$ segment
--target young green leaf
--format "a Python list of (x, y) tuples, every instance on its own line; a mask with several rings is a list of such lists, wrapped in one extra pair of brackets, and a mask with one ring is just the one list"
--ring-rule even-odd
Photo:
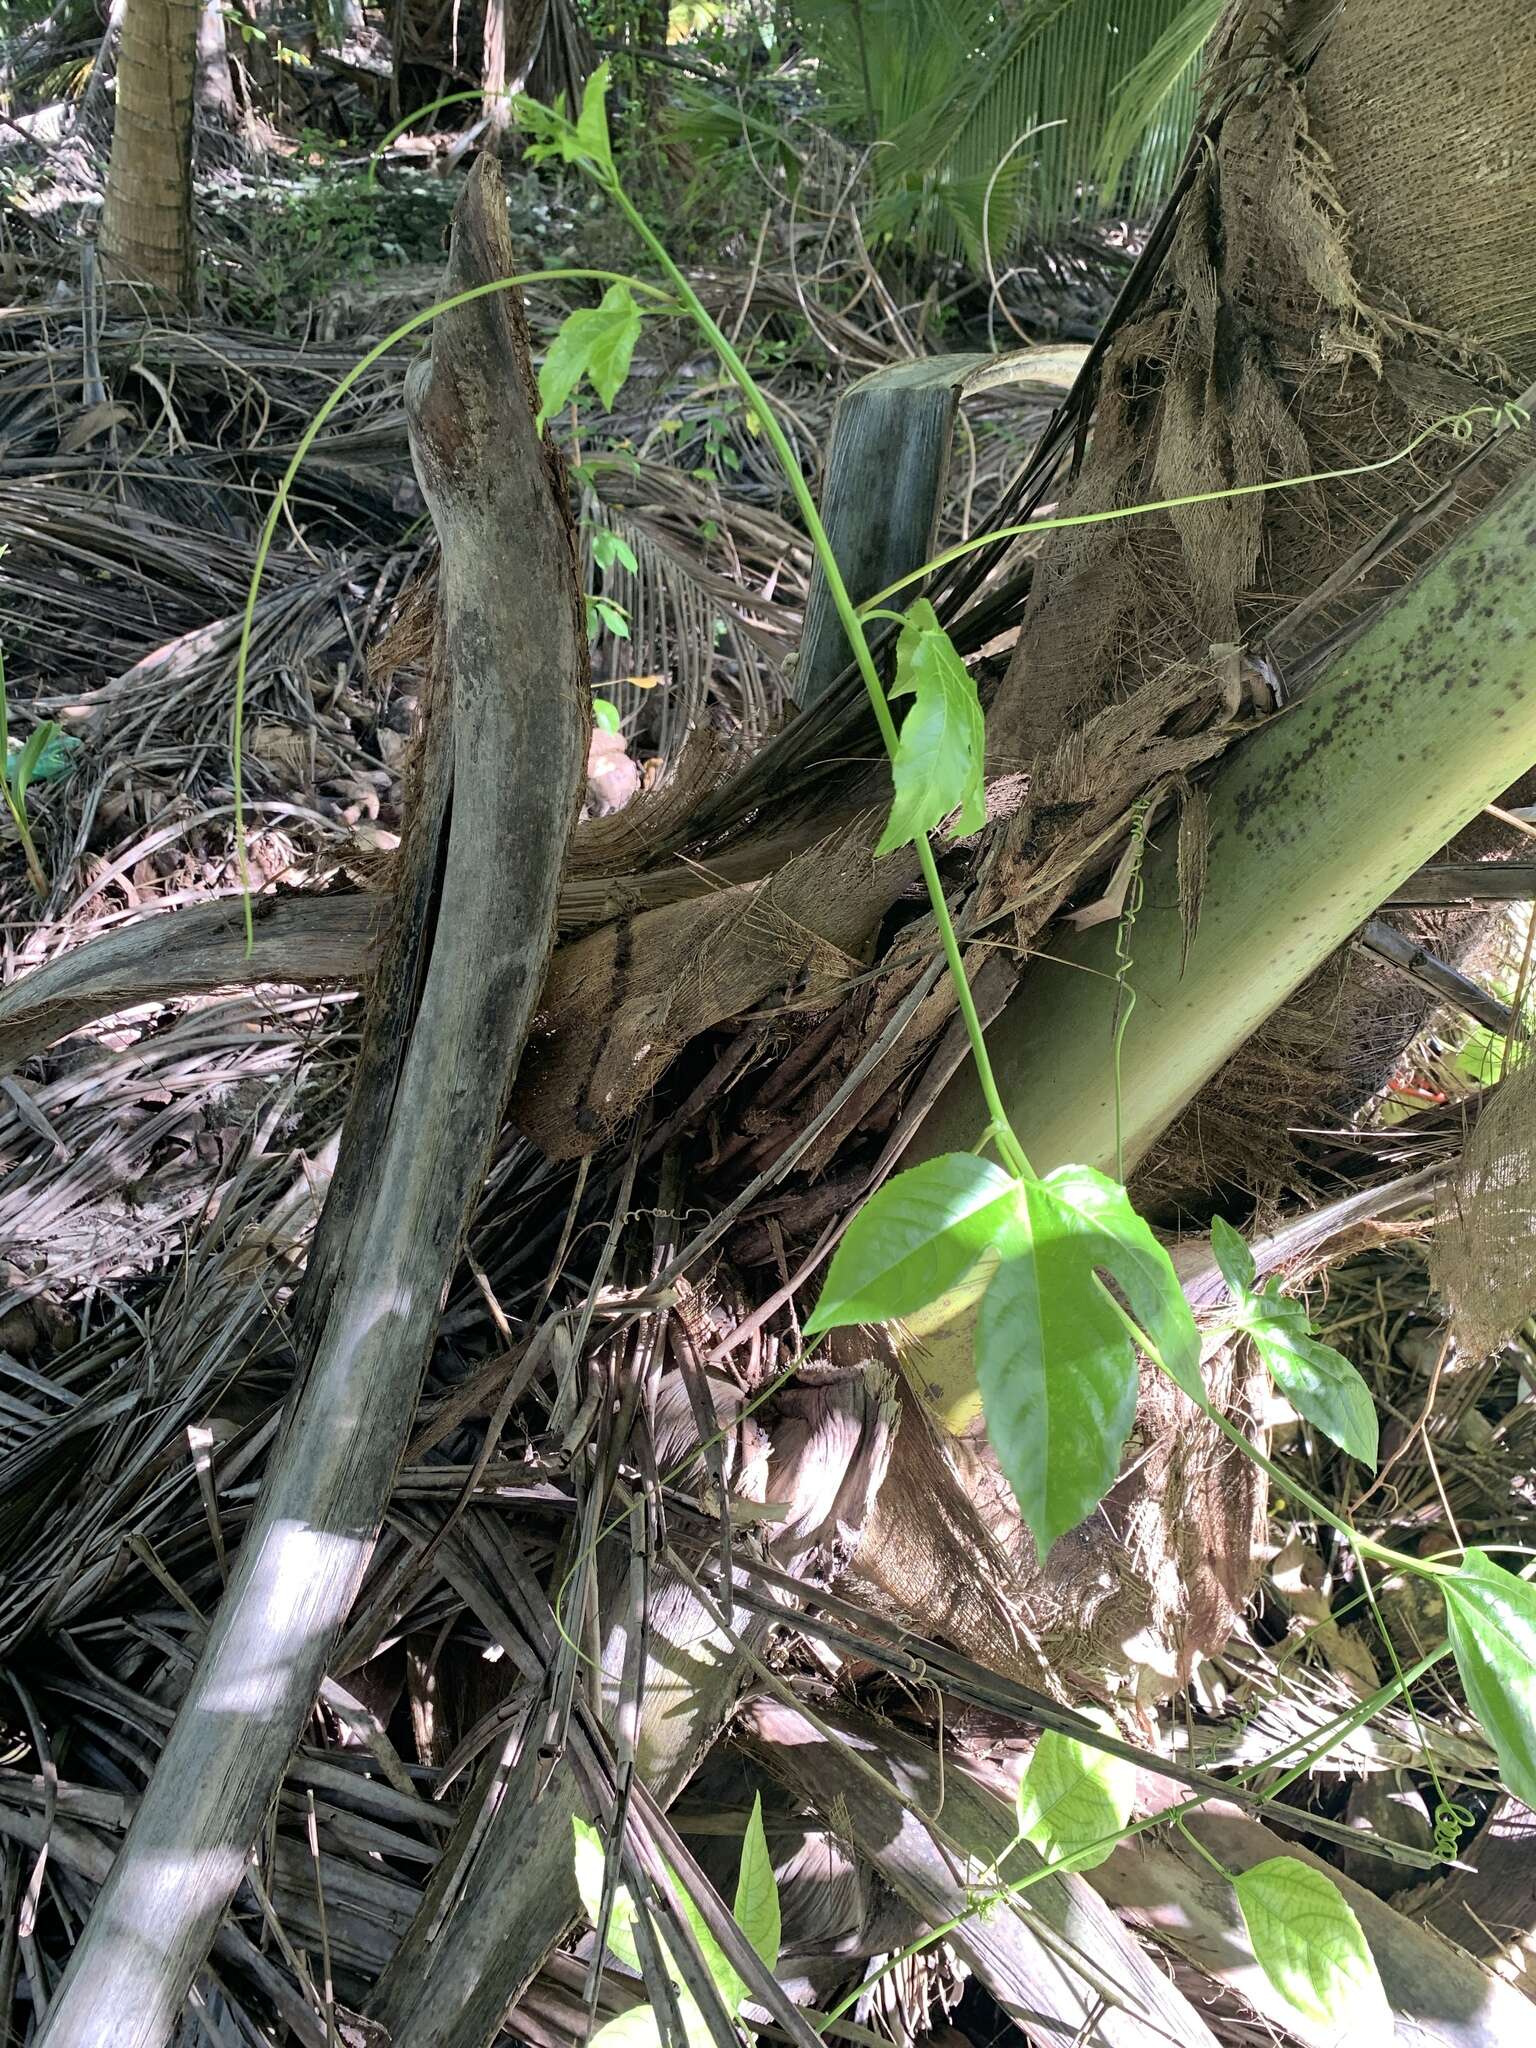
[(592, 535), (592, 551), (594, 563), (605, 572), (617, 561), (632, 575), (638, 571), (638, 562), (633, 550), (625, 539), (611, 528), (596, 528)]
[(1254, 1957), (1273, 1987), (1300, 2013), (1321, 2023), (1352, 2028), (1352, 2038), (1362, 2041), (1386, 2041), (1392, 2032), (1390, 2011), (1375, 1963), (1353, 1911), (1335, 1884), (1320, 1870), (1293, 1857), (1278, 1856), (1257, 1864), (1233, 1880)]
[[(596, 1829), (573, 1815), (574, 1871), (577, 1888), (586, 1916), (596, 1929), (600, 1924), (606, 1855), (604, 1844)], [(603, 1932), (605, 1944), (621, 1962), (639, 1973), (641, 1967), (633, 1933), (635, 1910), (628, 1891), (620, 1885), (615, 1891), (609, 1920)]]
[(593, 723), (598, 729), (611, 733), (617, 733), (621, 730), (622, 720), (620, 710), (611, 700), (595, 695), (592, 701)]
[(742, 1843), (733, 1914), (736, 1923), (770, 1972), (777, 1967), (781, 1937), (781, 1917), (777, 1884), (763, 1826), (761, 1796), (757, 1794)]
[(35, 727), (15, 758), (6, 763), (15, 800), (21, 804), (28, 788), (34, 780), (44, 779), (43, 764), (50, 748), (55, 748), (60, 737), (58, 725), (52, 721), (43, 721)]
[(1470, 1549), (1454, 1575), (1438, 1582), (1446, 1596), (1447, 1632), (1469, 1705), (1495, 1747), (1504, 1784), (1523, 1802), (1536, 1807), (1536, 1587), (1497, 1563), (1482, 1550)]
[(534, 167), (554, 156), (568, 162), (579, 162), (584, 152), (574, 125), (564, 114), (564, 94), (559, 95), (553, 108), (527, 95), (518, 94), (512, 98), (513, 112), (520, 127), (532, 138), (525, 150), (525, 162)]
[(1129, 1762), (1048, 1729), (1041, 1735), (1018, 1787), (1017, 1805), (1019, 1833), (1036, 1846), (1047, 1861), (1058, 1861), (1098, 1844), (1102, 1846), (1076, 1863), (1078, 1871), (1098, 1867), (1113, 1851), (1113, 1838), (1125, 1828), (1133, 1807), (1137, 1768)]
[(985, 723), (975, 684), (927, 600), (919, 600), (909, 608), (898, 641), (893, 697), (909, 694), (916, 700), (901, 725), (893, 766), (894, 802), (875, 853), (883, 855), (930, 833), (956, 810), (955, 837), (976, 831), (985, 824), (984, 765)]
[(1256, 1269), (1252, 1254), (1244, 1238), (1234, 1227), (1218, 1216), (1212, 1221), (1211, 1232), (1212, 1250), (1219, 1269), (1235, 1301), (1253, 1289), (1256, 1279)]
[(598, 307), (579, 308), (566, 317), (539, 369), (538, 383), (541, 412), (546, 418), (560, 410), (584, 375), (588, 378), (606, 407), (611, 407), (629, 372), (633, 351), (641, 329), (641, 312), (626, 284), (610, 284)]
[(623, 607), (606, 598), (589, 596), (586, 600), (588, 611), (588, 631), (590, 637), (595, 630), (594, 620), (608, 631), (611, 637), (628, 640), (631, 636), (628, 617)]
[(808, 1337), (838, 1326), (881, 1322), (916, 1312), (952, 1286), (1007, 1229), (1016, 1209), (1017, 1184), (1003, 1169), (974, 1155), (949, 1153), (887, 1180), (855, 1216), (838, 1247), (815, 1310), (804, 1327)]
[[(1379, 1450), (1378, 1419), (1369, 1388), (1355, 1366), (1339, 1352), (1306, 1332), (1304, 1311), (1299, 1319), (1276, 1314), (1256, 1314), (1245, 1325), (1269, 1374), (1297, 1412), (1358, 1461), (1374, 1468)], [(1249, 1297), (1255, 1305), (1269, 1298)], [(1287, 1302), (1286, 1308), (1299, 1308), (1299, 1304)]]
[(1059, 1537), (1088, 1516), (1113, 1482), (1135, 1410), (1137, 1386), (1136, 1353), (1124, 1323), (1098, 1276), (1109, 1275), (1180, 1385), (1204, 1398), (1199, 1369), (1199, 1336), (1168, 1255), (1130, 1204), (1123, 1188), (1089, 1168), (1067, 1167), (1024, 1187), (1018, 1200), (1019, 1230), (1010, 1233), (1000, 1265), (979, 1307), (976, 1337), (976, 1371), (990, 1441), (1043, 1557)]
[(566, 115), (562, 93), (552, 108), (526, 95), (516, 95), (511, 103), (518, 122), (534, 139), (524, 155), (530, 164), (538, 164), (554, 156), (571, 163), (589, 162), (600, 174), (602, 183), (610, 184), (615, 176), (606, 113), (610, 68), (606, 61), (591, 74), (584, 91), (581, 108), (574, 124)]
[(1304, 1303), (1278, 1293), (1278, 1278), (1262, 1289), (1256, 1288), (1253, 1258), (1241, 1236), (1219, 1217), (1212, 1224), (1212, 1249), (1233, 1297), (1235, 1326), (1250, 1335), (1269, 1374), (1297, 1412), (1358, 1461), (1374, 1467), (1379, 1451), (1379, 1422), (1369, 1389), (1355, 1366), (1341, 1353), (1315, 1338)]
[(581, 108), (575, 127), (576, 140), (582, 154), (611, 177), (614, 169), (606, 112), (606, 100), (610, 79), (610, 64), (605, 60), (591, 74), (584, 90)]

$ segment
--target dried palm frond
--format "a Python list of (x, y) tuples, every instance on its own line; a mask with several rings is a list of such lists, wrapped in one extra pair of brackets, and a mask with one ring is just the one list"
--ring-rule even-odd
[(253, 1131), (260, 1130), (262, 1146), (289, 1141), (336, 1083), (337, 1032), (346, 1012), (308, 997), (193, 1001), (179, 1017), (158, 1006), (147, 1020), (127, 1020), (100, 1046), (73, 1044), (46, 1080), (8, 1079), (0, 1106), (0, 1240), (6, 1247), (6, 1286), (16, 1300), (48, 1289), (123, 1285), (174, 1258), (236, 1170)]

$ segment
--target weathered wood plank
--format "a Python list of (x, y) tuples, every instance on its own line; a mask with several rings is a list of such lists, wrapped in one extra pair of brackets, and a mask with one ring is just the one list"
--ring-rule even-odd
[[(418, 784), (426, 830), (409, 832), (396, 923), (362, 1069), (369, 1102), (352, 1120), (331, 1197), (337, 1252), (304, 1326), (317, 1332), (302, 1383), (201, 1660), (133, 1824), (76, 1949), (40, 2037), (51, 2048), (159, 2048), (173, 2028), (269, 1807), (371, 1553), (466, 1223), (476, 1198), (552, 944), (559, 873), (576, 810), (589, 728), (588, 677), (574, 545), (563, 476), (538, 436), (526, 331), (515, 295), (498, 291), (438, 319), (431, 352), (406, 383), (413, 457), (442, 542), (442, 696), (435, 713), (451, 713), (437, 787)], [(449, 288), (463, 290), (513, 273), (505, 203), (495, 163), (485, 158), (470, 178), (455, 219)]]

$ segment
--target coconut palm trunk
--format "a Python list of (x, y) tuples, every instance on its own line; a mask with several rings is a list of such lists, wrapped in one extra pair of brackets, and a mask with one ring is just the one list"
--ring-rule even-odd
[(192, 129), (201, 7), (198, 0), (128, 0), (123, 22), (115, 123), (100, 232), (102, 263), (108, 276), (140, 286), (159, 301), (190, 309), (196, 297), (196, 272), (192, 225)]
[(196, 103), (200, 114), (230, 129), (235, 126), (238, 116), (228, 52), (223, 0), (204, 0), (198, 32), (197, 50)]
[(529, 75), (540, 54), (550, 19), (550, 0), (487, 0), (484, 16), (482, 59), (483, 110), (494, 137), (503, 137), (510, 125), (512, 99), (528, 87)]

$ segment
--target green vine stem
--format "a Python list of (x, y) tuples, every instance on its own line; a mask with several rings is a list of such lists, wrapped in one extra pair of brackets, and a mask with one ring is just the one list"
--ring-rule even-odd
[[(851, 598), (804, 472), (772, 407), (736, 349), (708, 311), (673, 258), (615, 177), (607, 187), (617, 206), (652, 255), (759, 422), (785, 476), (823, 572), (836, 614), (854, 654), (887, 754), (894, 759), (898, 743), (897, 731), (859, 612)], [(1033, 1173), (1002, 1103), (928, 836), (919, 835), (915, 847), (1000, 1152), (1012, 1172), (1024, 1179)]]
[(942, 568), (999, 541), (1090, 525), (1107, 524), (1135, 517), (1248, 496), (1295, 489), (1380, 472), (1405, 460), (1426, 442), (1447, 431), (1459, 439), (1468, 437), (1474, 420), (1490, 416), (1496, 429), (1512, 430), (1529, 425), (1531, 416), (1520, 404), (1510, 401), (1475, 406), (1432, 422), (1394, 453), (1369, 463), (1145, 502), (1101, 511), (1052, 516), (990, 530), (949, 547), (865, 600), (859, 609), (864, 614)]
[(243, 615), (237, 652), (231, 747), (234, 825), (237, 868), (241, 885), (247, 955), (254, 947), (253, 908), (246, 843), (243, 777), (243, 729), (249, 662), (256, 610), (268, 556), (299, 471), (323, 426), (347, 393), (372, 366), (398, 344), (443, 313), (498, 292), (546, 281), (579, 280), (623, 283), (660, 301), (665, 310), (673, 310), (667, 294), (654, 285), (608, 270), (577, 268), (524, 273), (475, 286), (435, 303), (407, 319), (367, 351), (326, 396), (306, 426), (281, 477), (258, 539)]

